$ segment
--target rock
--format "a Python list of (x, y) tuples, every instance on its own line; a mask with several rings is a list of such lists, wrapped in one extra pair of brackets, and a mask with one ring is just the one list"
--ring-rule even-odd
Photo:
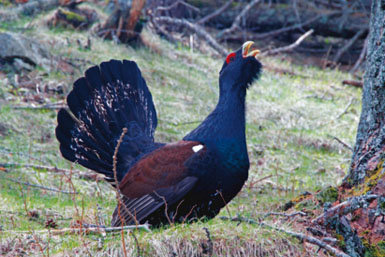
[(34, 66), (38, 65), (49, 71), (51, 70), (52, 61), (52, 57), (48, 51), (43, 47), (41, 43), (30, 38), (28, 38), (20, 34), (7, 32), (5, 33), (0, 33), (0, 61), (1, 59), (13, 65), (14, 65), (16, 70), (25, 69), (30, 69)]
[(8, 134), (9, 128), (6, 124), (0, 122), (0, 136), (4, 136)]

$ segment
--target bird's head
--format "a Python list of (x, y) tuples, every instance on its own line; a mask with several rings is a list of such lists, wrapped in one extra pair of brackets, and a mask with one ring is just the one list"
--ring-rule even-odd
[(252, 84), (252, 82), (259, 78), (260, 72), (261, 74), (262, 64), (255, 57), (261, 52), (257, 49), (253, 49), (254, 42), (248, 41), (243, 44), (241, 48), (236, 51), (229, 54), (226, 59), (224, 63), (220, 72), (220, 84), (233, 87), (242, 87), (246, 89)]

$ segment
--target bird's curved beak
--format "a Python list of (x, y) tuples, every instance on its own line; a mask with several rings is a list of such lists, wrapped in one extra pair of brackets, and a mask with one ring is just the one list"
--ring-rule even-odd
[(260, 52), (261, 51), (257, 49), (250, 51), (251, 47), (255, 44), (254, 43), (253, 41), (249, 41), (245, 42), (242, 46), (242, 54), (243, 58), (245, 58), (251, 56), (256, 57)]

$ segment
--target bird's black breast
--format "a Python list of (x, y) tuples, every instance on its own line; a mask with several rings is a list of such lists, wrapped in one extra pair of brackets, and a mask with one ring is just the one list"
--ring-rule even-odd
[[(249, 163), (247, 157), (243, 161), (237, 160), (238, 165), (233, 166), (234, 160), (226, 162), (222, 158), (218, 152), (209, 150), (203, 155), (197, 155), (185, 163), (189, 170), (189, 176), (193, 176), (198, 177), (198, 180), (190, 192), (186, 194), (184, 198), (171, 206), (167, 206), (168, 218), (158, 214), (165, 213), (165, 209), (163, 208), (150, 216), (147, 219), (150, 224), (154, 224), (174, 222), (180, 222), (203, 218), (212, 218), (216, 216), (222, 208), (236, 196), (242, 188), (248, 176)], [(240, 158), (236, 157), (228, 156), (229, 159)]]

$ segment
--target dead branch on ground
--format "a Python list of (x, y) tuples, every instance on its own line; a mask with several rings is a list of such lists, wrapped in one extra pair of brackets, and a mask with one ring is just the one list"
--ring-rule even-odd
[(71, 170), (48, 166), (31, 164), (11, 163), (0, 163), (0, 167), (9, 168), (29, 168), (48, 171), (50, 172), (61, 173), (67, 175), (71, 174), (72, 175), (76, 174), (79, 178), (89, 179), (92, 180), (99, 181), (104, 179), (104, 176), (96, 173), (84, 172), (77, 170)]
[(223, 56), (227, 56), (227, 52), (226, 49), (219, 44), (202, 26), (192, 23), (184, 19), (179, 19), (168, 17), (162, 16), (160, 17), (155, 17), (154, 20), (155, 22), (164, 23), (183, 26), (194, 32), (203, 39), (219, 54)]
[(351, 105), (353, 104), (354, 98), (352, 97), (349, 101), (345, 108), (344, 108), (343, 112), (342, 112), (338, 115), (336, 119), (339, 119), (346, 114)]
[(363, 34), (367, 32), (367, 29), (361, 29), (349, 40), (347, 42), (344, 46), (339, 49), (333, 60), (334, 63), (338, 63), (343, 54), (350, 49), (353, 45)]
[(358, 88), (362, 88), (363, 86), (363, 82), (361, 81), (347, 80), (343, 80), (342, 83), (344, 85), (348, 85), (353, 86)]
[(73, 192), (69, 191), (65, 191), (54, 188), (52, 188), (40, 185), (34, 184), (28, 183), (30, 182), (25, 182), (17, 180), (10, 178), (5, 178), (5, 179), (13, 182), (16, 183), (27, 186), (28, 187), (32, 187), (38, 189), (39, 189), (56, 192), (66, 194), (78, 194), (78, 192), (74, 191)]
[(219, 218), (223, 220), (228, 220), (238, 222), (243, 222), (256, 225), (277, 231), (282, 232), (298, 239), (301, 241), (310, 243), (318, 246), (333, 254), (338, 257), (348, 257), (350, 256), (346, 254), (338, 249), (333, 247), (325, 242), (314, 237), (309, 236), (304, 234), (291, 231), (276, 227), (268, 224), (264, 222), (257, 222), (256, 220), (240, 217), (236, 217), (231, 219), (228, 217), (223, 216)]
[(134, 230), (138, 229), (143, 230), (148, 232), (152, 232), (147, 224), (142, 224), (144, 225), (136, 225), (126, 226), (116, 227), (94, 226), (89, 226), (91, 227), (86, 226), (81, 228), (68, 228), (49, 230), (27, 231), (20, 231), (6, 230), (1, 232), (4, 233), (15, 233), (19, 234), (42, 233), (51, 233), (52, 235), (75, 234), (99, 234), (110, 233), (119, 232), (127, 230)]
[(27, 110), (58, 110), (62, 108), (66, 108), (66, 107), (63, 102), (60, 102), (56, 103), (50, 103), (38, 106), (34, 105), (30, 105), (24, 106), (20, 105), (16, 106), (11, 106), (12, 109)]
[(342, 12), (337, 11), (326, 14), (322, 14), (318, 15), (317, 16), (302, 23), (298, 24), (294, 24), (294, 25), (275, 30), (264, 33), (260, 33), (255, 35), (253, 35), (253, 39), (264, 39), (268, 37), (271, 37), (276, 36), (283, 33), (298, 29), (306, 26), (309, 25), (318, 20), (325, 17), (328, 17), (340, 14)]
[(351, 146), (344, 142), (340, 139), (334, 136), (330, 135), (328, 135), (329, 137), (335, 140), (339, 143), (344, 147), (352, 152), (353, 152), (353, 148)]
[(369, 34), (365, 40), (364, 45), (362, 49), (359, 57), (352, 69), (350, 71), (351, 73), (355, 73), (365, 58), (367, 50), (368, 44), (368, 42)]
[(293, 50), (295, 48), (300, 45), (303, 40), (304, 40), (314, 32), (312, 29), (308, 31), (296, 40), (294, 43), (287, 46), (281, 47), (274, 49), (268, 50), (264, 52), (263, 52), (258, 56), (265, 56), (272, 55), (276, 54)]
[(345, 215), (354, 211), (360, 208), (363, 208), (364, 205), (378, 198), (379, 196), (374, 194), (370, 194), (368, 195), (364, 195), (350, 198), (347, 200), (335, 206), (330, 208), (327, 210), (322, 214), (311, 221), (312, 223), (323, 224), (324, 224), (325, 220), (332, 217), (336, 215), (341, 216)]
[(294, 217), (298, 215), (301, 216), (307, 216), (307, 214), (306, 213), (301, 211), (297, 211), (297, 212), (290, 213), (290, 214), (279, 212), (274, 212), (260, 213), (256, 213), (257, 215), (261, 215), (265, 217), (272, 216), (282, 216), (288, 218)]

